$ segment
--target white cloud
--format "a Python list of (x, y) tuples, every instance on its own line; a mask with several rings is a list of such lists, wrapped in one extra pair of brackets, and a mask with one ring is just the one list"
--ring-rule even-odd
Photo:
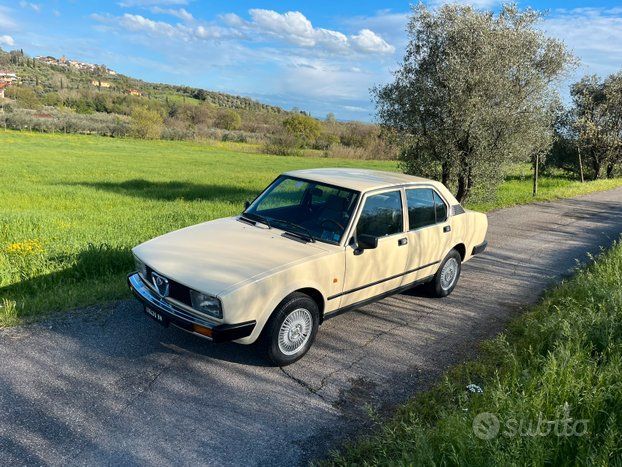
[(23, 0), (19, 2), (20, 7), (24, 8), (25, 9), (30, 9), (38, 13), (41, 11), (41, 6), (40, 4), (32, 3), (27, 2)]
[(126, 13), (119, 17), (107, 15), (93, 14), (91, 18), (99, 22), (123, 28), (132, 32), (145, 32), (154, 36), (158, 35), (185, 40), (199, 39), (208, 40), (246, 39), (257, 42), (276, 39), (298, 47), (305, 48), (318, 53), (366, 54), (387, 55), (395, 52), (395, 48), (376, 33), (366, 28), (349, 37), (341, 32), (323, 28), (317, 28), (300, 12), (287, 12), (282, 14), (272, 10), (254, 9), (249, 11), (251, 19), (247, 21), (232, 13), (219, 16), (221, 24), (203, 22), (196, 27), (197, 22), (185, 9), (175, 10), (152, 7), (151, 12), (173, 15), (194, 24), (173, 24), (163, 21), (157, 21), (138, 14)]
[(580, 8), (569, 10), (556, 10), (550, 17), (546, 18), (541, 26), (546, 33), (564, 41), (567, 45), (582, 61), (579, 73), (585, 73), (608, 74), (622, 69), (622, 8), (607, 9), (601, 8)]
[(240, 27), (246, 25), (245, 21), (236, 14), (234, 13), (228, 13), (220, 16), (220, 19), (226, 24), (233, 27)]
[(394, 52), (395, 48), (388, 43), (374, 32), (368, 29), (362, 29), (358, 35), (353, 35), (351, 39), (353, 46), (358, 50), (364, 53), (368, 53), (389, 54)]
[(160, 21), (155, 21), (139, 15), (125, 13), (119, 20), (120, 25), (131, 31), (144, 31), (170, 37), (175, 36), (179, 34), (179, 28), (176, 27), (168, 23)]
[(186, 22), (190, 22), (194, 20), (193, 15), (183, 8), (177, 9), (171, 9), (163, 8), (156, 6), (150, 9), (151, 12), (155, 14), (162, 14), (176, 17)]
[(8, 46), (14, 46), (15, 44), (15, 42), (13, 38), (9, 35), (0, 35), (0, 44)]
[(348, 37), (342, 32), (321, 28), (315, 28), (312, 24), (301, 12), (295, 11), (281, 13), (271, 10), (253, 9), (249, 11), (252, 21), (244, 22), (238, 16), (227, 18), (230, 24), (236, 24), (241, 27), (254, 29), (260, 35), (278, 38), (295, 45), (308, 48), (321, 47), (333, 52), (340, 51), (354, 50), (361, 53), (384, 54), (394, 53), (395, 49), (374, 32), (368, 29), (362, 29), (358, 34)]

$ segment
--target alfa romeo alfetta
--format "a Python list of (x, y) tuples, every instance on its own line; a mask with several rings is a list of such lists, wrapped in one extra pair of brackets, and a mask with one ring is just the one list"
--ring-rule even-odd
[(463, 263), (486, 248), (487, 217), (483, 214), (464, 209), (445, 186), (438, 182), (397, 173), (352, 169), (316, 169), (289, 172), (277, 177), (240, 215), (211, 221), (172, 232), (143, 243), (133, 249), (137, 271), (128, 277), (130, 289), (144, 305), (147, 314), (163, 325), (171, 324), (215, 342), (234, 341), (242, 344), (261, 343), (269, 358), (277, 365), (287, 365), (301, 358), (311, 346), (321, 323), (327, 318), (423, 283), (433, 296), (444, 297), (451, 293), (458, 281)]

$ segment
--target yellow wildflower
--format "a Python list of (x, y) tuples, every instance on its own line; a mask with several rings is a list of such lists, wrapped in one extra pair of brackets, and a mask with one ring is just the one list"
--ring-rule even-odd
[(43, 246), (39, 240), (29, 240), (22, 242), (18, 242), (10, 244), (6, 247), (6, 252), (8, 253), (26, 255), (33, 254), (37, 254), (43, 252)]

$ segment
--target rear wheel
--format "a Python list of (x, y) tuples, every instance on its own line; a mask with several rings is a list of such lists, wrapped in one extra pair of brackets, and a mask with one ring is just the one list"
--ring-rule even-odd
[(460, 276), (462, 259), (458, 251), (454, 250), (451, 250), (442, 262), (432, 281), (428, 285), (430, 292), (437, 297), (444, 297), (449, 295), (454, 289), (458, 282)]
[(304, 356), (311, 346), (315, 338), (319, 324), (319, 311), (316, 302), (304, 293), (294, 293), (281, 303), (274, 312), (265, 327), (263, 337), (265, 349), (269, 359), (278, 366), (285, 366), (293, 363)]

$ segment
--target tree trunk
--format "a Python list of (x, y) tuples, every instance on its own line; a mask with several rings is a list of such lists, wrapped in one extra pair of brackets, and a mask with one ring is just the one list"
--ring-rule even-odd
[(442, 180), (443, 185), (448, 186), (450, 181), (450, 166), (449, 162), (443, 162), (442, 165)]
[(601, 168), (601, 164), (600, 160), (596, 157), (593, 158), (592, 166), (594, 173), (594, 180), (599, 179), (600, 177)]
[(466, 163), (461, 164), (461, 168), (460, 172), (458, 176), (458, 188), (456, 197), (459, 202), (462, 203), (466, 200), (470, 193), (471, 189), (473, 185), (473, 181), (471, 172), (471, 168)]

